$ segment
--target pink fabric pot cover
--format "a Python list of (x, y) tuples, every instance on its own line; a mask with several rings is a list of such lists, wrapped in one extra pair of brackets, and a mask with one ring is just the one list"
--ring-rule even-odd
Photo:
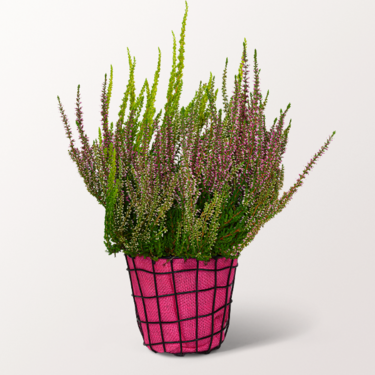
[(219, 347), (224, 340), (229, 325), (230, 309), (236, 268), (238, 263), (236, 259), (232, 260), (224, 258), (211, 259), (206, 265), (203, 261), (192, 259), (187, 260), (176, 258), (169, 261), (162, 259), (154, 262), (149, 258), (138, 257), (134, 258), (126, 255), (136, 310), (138, 324), (146, 346), (154, 352), (167, 352), (177, 354), (181, 354), (197, 352), (209, 352), (213, 349)]

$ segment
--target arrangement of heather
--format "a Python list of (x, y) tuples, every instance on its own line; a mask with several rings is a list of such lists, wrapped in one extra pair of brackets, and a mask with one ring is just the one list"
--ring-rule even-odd
[[(185, 28), (188, 8), (186, 3), (179, 44), (178, 63), (176, 59), (176, 39), (173, 33), (173, 62), (163, 117), (162, 110), (156, 115), (155, 102), (160, 71), (161, 51), (151, 89), (146, 78), (138, 97), (135, 93), (135, 60), (128, 54), (130, 74), (115, 127), (107, 122), (113, 82), (112, 65), (108, 88), (106, 74), (101, 99), (102, 128), (91, 146), (84, 130), (79, 85), (77, 90), (76, 121), (82, 148), (75, 147), (70, 127), (59, 97), (59, 107), (70, 144), (69, 155), (76, 164), (88, 190), (105, 209), (105, 224), (104, 241), (108, 254), (122, 252), (133, 257), (139, 255), (157, 260), (161, 257), (173, 257), (194, 258), (205, 261), (217, 256), (235, 259), (254, 238), (262, 227), (288, 204), (317, 159), (326, 151), (335, 131), (312, 158), (295, 184), (279, 198), (279, 193), (283, 186), (284, 166), (280, 163), (285, 152), (291, 123), (284, 129), (284, 121), (291, 104), (275, 120), (270, 130), (266, 129), (264, 112), (269, 92), (263, 101), (259, 86), (259, 73), (256, 49), (254, 53), (254, 80), (253, 93), (249, 92), (247, 46), (245, 38), (240, 68), (234, 80), (234, 91), (229, 100), (226, 91), (227, 59), (225, 65), (222, 88), (223, 109), (216, 109), (218, 89), (215, 90), (215, 78), (211, 74), (208, 83), (201, 84), (187, 107), (179, 107), (183, 81)], [(141, 119), (140, 117), (146, 94), (146, 105)], [(125, 113), (129, 102), (129, 114), (125, 122)]]

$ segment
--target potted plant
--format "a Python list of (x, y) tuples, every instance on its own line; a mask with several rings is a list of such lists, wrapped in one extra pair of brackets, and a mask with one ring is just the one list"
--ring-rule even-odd
[[(135, 60), (128, 54), (130, 72), (128, 84), (121, 105), (115, 130), (112, 122), (109, 127), (108, 113), (113, 82), (112, 65), (108, 89), (106, 74), (101, 99), (102, 129), (91, 145), (84, 131), (79, 86), (77, 92), (76, 121), (82, 148), (76, 148), (70, 127), (59, 97), (59, 107), (70, 144), (69, 155), (76, 164), (88, 190), (105, 209), (104, 243), (109, 254), (124, 253), (127, 263), (138, 325), (146, 347), (155, 352), (167, 352), (179, 355), (190, 353), (207, 353), (220, 347), (228, 331), (235, 274), (241, 252), (254, 238), (264, 224), (281, 211), (291, 199), (315, 162), (327, 149), (335, 131), (316, 155), (312, 158), (295, 184), (279, 198), (279, 193), (283, 186), (284, 166), (280, 164), (285, 151), (291, 123), (283, 130), (285, 116), (291, 105), (275, 119), (270, 131), (266, 129), (264, 112), (269, 92), (263, 101), (259, 86), (259, 74), (256, 49), (254, 55), (254, 90), (249, 95), (247, 52), (247, 43), (244, 39), (242, 58), (232, 95), (229, 100), (226, 93), (227, 58), (224, 71), (222, 89), (224, 109), (216, 110), (218, 89), (214, 88), (215, 78), (211, 74), (208, 83), (200, 84), (191, 102), (185, 107), (179, 108), (184, 64), (184, 40), (188, 6), (187, 2), (181, 30), (178, 64), (176, 58), (176, 40), (173, 33), (173, 62), (163, 116), (161, 111), (155, 116), (155, 100), (160, 70), (160, 48), (157, 68), (151, 89), (146, 78), (138, 97), (135, 93), (134, 73)], [(146, 94), (146, 105), (142, 119), (140, 115)], [(129, 112), (126, 122), (124, 115), (129, 102)]]

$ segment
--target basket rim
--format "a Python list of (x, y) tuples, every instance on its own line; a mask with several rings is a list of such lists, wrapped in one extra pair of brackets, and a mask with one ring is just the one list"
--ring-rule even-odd
[[(216, 260), (221, 259), (232, 259), (230, 258), (226, 258), (222, 256), (215, 256), (206, 261), (200, 260), (199, 261), (203, 262), (207, 262), (211, 260), (212, 259)], [(182, 257), (164, 256), (163, 257), (159, 257), (158, 260), (161, 259), (186, 259)], [(135, 259), (136, 257), (130, 256), (132, 255), (124, 254), (125, 258), (127, 256), (131, 258), (131, 259)], [(137, 257), (142, 257), (145, 259), (150, 258), (151, 259), (150, 257), (146, 257), (146, 258), (142, 255), (138, 255)], [(187, 258), (186, 260), (192, 259), (197, 260), (197, 258)], [(234, 258), (237, 259), (239, 258)]]

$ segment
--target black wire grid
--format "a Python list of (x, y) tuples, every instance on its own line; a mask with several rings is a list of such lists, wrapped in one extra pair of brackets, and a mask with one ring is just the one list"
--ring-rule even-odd
[[(191, 353), (209, 354), (213, 350), (219, 349), (226, 336), (229, 327), (231, 306), (236, 270), (238, 264), (232, 259), (229, 267), (217, 268), (217, 264), (220, 257), (214, 257), (215, 265), (215, 269), (199, 268), (200, 261), (196, 260), (196, 267), (194, 268), (179, 270), (174, 270), (173, 265), (174, 260), (184, 258), (172, 257), (163, 257), (159, 259), (170, 260), (171, 272), (155, 272), (155, 261), (151, 260), (152, 264), (152, 271), (136, 267), (135, 258), (125, 254), (130, 281), (138, 326), (143, 338), (143, 344), (156, 353), (158, 352), (152, 347), (162, 344), (164, 353), (169, 351), (166, 348), (166, 344), (179, 344), (180, 352), (171, 354), (182, 356)], [(196, 315), (190, 318), (180, 319), (179, 306), (177, 296), (185, 293), (195, 293)], [(196, 289), (182, 292), (176, 292), (175, 273), (196, 271), (195, 288)], [(162, 321), (161, 317), (159, 300), (164, 297), (169, 297), (174, 296), (177, 315), (177, 320), (173, 321)], [(204, 315), (198, 315), (198, 293), (214, 290), (213, 302), (211, 312)], [(139, 272), (146, 272), (153, 275), (155, 291), (155, 296), (144, 296), (139, 278)], [(158, 294), (157, 281), (156, 275), (167, 275), (172, 274), (172, 280), (174, 293), (170, 294)], [(182, 340), (181, 322), (186, 321), (196, 319), (196, 329), (194, 340)], [(198, 289), (198, 277), (201, 272), (214, 272), (215, 276), (215, 282), (214, 287), (205, 289)], [(172, 323), (178, 323), (179, 333), (179, 341), (164, 341), (163, 327)], [(198, 323), (200, 318), (204, 318), (212, 315), (212, 321), (211, 334), (198, 338)], [(145, 299), (156, 299), (158, 312), (159, 321), (148, 321)], [(157, 342), (151, 342), (150, 332), (149, 328), (151, 324), (160, 324), (161, 341)], [(216, 291), (220, 288), (226, 288), (225, 299), (224, 304), (215, 310), (215, 305)], [(214, 333), (214, 314), (224, 308), (221, 329)], [(222, 286), (217, 286), (217, 272), (230, 268), (229, 269), (226, 285)], [(210, 342), (209, 349), (205, 351), (198, 351), (198, 341), (207, 339), (210, 338)], [(137, 307), (136, 298), (142, 299), (145, 320), (141, 320)], [(139, 287), (140, 295), (135, 295), (132, 281), (131, 272), (135, 273), (135, 278)], [(183, 344), (195, 342), (195, 351), (184, 352)], [(219, 345), (212, 347), (213, 337), (220, 333)], [(147, 332), (143, 332), (142, 323), (146, 324)], [(129, 268), (129, 259), (132, 259), (133, 268)], [(228, 303), (228, 292), (230, 286), (231, 288), (230, 297)], [(230, 281), (233, 269), (233, 279), (230, 283)], [(145, 334), (147, 335), (148, 343), (145, 340)], [(227, 319), (225, 323), (225, 315), (227, 315)], [(225, 331), (223, 338), (223, 333)]]

